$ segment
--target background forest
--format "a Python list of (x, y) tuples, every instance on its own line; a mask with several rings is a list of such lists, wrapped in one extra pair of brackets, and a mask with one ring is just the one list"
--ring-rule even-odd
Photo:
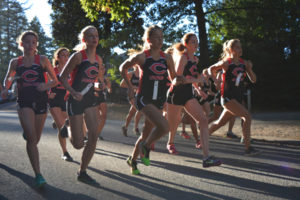
[[(164, 30), (165, 45), (164, 49), (176, 42), (187, 32), (195, 32), (198, 36), (200, 42), (198, 55), (200, 68), (205, 68), (218, 60), (222, 49), (222, 43), (229, 39), (239, 38), (243, 46), (243, 58), (252, 60), (253, 68), (258, 78), (257, 84), (252, 85), (252, 107), (256, 110), (300, 110), (300, 83), (299, 79), (300, 71), (300, 11), (300, 0), (216, 0), (212, 1), (206, 0), (119, 0), (49, 0), (48, 2), (52, 7), (52, 39), (46, 35), (38, 19), (34, 18), (29, 22), (26, 18), (23, 5), (14, 0), (0, 0), (0, 79), (2, 83), (10, 58), (21, 55), (21, 52), (17, 49), (16, 38), (23, 31), (29, 29), (36, 31), (39, 35), (39, 53), (46, 55), (51, 59), (53, 52), (57, 47), (64, 46), (71, 49), (78, 43), (77, 36), (81, 29), (87, 25), (91, 24), (97, 27), (100, 35), (100, 44), (97, 52), (103, 57), (111, 79), (117, 89), (120, 79), (120, 75), (118, 70), (119, 64), (127, 58), (126, 53), (119, 55), (115, 53), (116, 48), (121, 49), (125, 52), (132, 48), (137, 49), (141, 45), (144, 28), (153, 24), (159, 24)], [(115, 92), (112, 96), (112, 100), (120, 95)]]

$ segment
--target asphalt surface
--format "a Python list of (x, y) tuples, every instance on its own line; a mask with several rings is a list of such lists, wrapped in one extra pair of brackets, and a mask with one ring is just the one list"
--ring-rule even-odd
[[(253, 146), (263, 152), (259, 155), (254, 157), (247, 157), (243, 156), (244, 146), (237, 140), (213, 136), (210, 140), (210, 153), (223, 160), (224, 164), (219, 167), (203, 168), (201, 150), (195, 149), (193, 140), (186, 140), (177, 135), (174, 142), (180, 155), (171, 155), (167, 153), (166, 146), (167, 136), (155, 144), (155, 151), (151, 152), (151, 166), (145, 166), (140, 162), (138, 167), (143, 175), (131, 175), (125, 160), (131, 153), (137, 137), (129, 130), (128, 137), (124, 137), (121, 133), (121, 122), (108, 120), (102, 133), (104, 140), (98, 142), (96, 151), (87, 172), (98, 181), (99, 186), (92, 186), (76, 181), (76, 172), (79, 166), (82, 150), (75, 150), (68, 141), (69, 152), (74, 157), (74, 162), (67, 162), (60, 159), (61, 153), (55, 130), (50, 126), (52, 119), (48, 116), (39, 146), (41, 169), (43, 175), (47, 181), (47, 185), (42, 190), (35, 188), (33, 172), (25, 148), (25, 142), (22, 137), (22, 132), (16, 112), (12, 104), (0, 105), (0, 199), (26, 199), (30, 200), (41, 199), (81, 199), (85, 200), (96, 199), (231, 199), (258, 199), (262, 200), (269, 199), (299, 199), (300, 191), (300, 146), (278, 145), (255, 140)], [(132, 126), (128, 129), (132, 130)]]

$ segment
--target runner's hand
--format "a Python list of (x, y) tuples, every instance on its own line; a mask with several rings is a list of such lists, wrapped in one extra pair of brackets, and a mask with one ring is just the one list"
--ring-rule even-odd
[(48, 89), (46, 85), (46, 83), (42, 83), (44, 82), (40, 83), (36, 88), (38, 91), (43, 92), (41, 91), (46, 91)]
[(76, 92), (71, 93), (71, 94), (75, 100), (80, 101), (82, 100), (83, 96), (80, 92), (74, 91)]

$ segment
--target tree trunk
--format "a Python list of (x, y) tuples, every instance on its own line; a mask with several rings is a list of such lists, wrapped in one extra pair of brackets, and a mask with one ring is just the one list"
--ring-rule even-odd
[(209, 57), (208, 42), (207, 35), (206, 24), (205, 15), (203, 9), (203, 0), (194, 0), (196, 13), (198, 30), (199, 30), (200, 54), (200, 61), (199, 59), (200, 66), (205, 68), (209, 66)]

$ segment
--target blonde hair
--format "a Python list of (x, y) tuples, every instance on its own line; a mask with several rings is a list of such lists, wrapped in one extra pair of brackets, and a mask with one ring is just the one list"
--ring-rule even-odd
[(165, 53), (171, 55), (172, 57), (174, 50), (173, 46), (170, 47), (168, 47), (165, 51)]
[(93, 29), (97, 30), (96, 27), (95, 27), (91, 25), (84, 27), (81, 31), (78, 36), (79, 43), (72, 49), (76, 51), (82, 51), (80, 50), (86, 49), (86, 44), (87, 43), (83, 42), (83, 40), (85, 37), (88, 30)]
[[(23, 42), (26, 36), (31, 35), (35, 37), (37, 41), (37, 46), (38, 44), (38, 34), (35, 32), (31, 30), (27, 30), (29, 31), (25, 31), (21, 33), (18, 37), (16, 41), (18, 45), (18, 50), (19, 48), (22, 52), (24, 49), (22, 45), (21, 47), (21, 42)], [(37, 50), (36, 48), (36, 52), (37, 54)]]
[(223, 51), (220, 56), (220, 60), (224, 60), (228, 58), (229, 56), (230, 58), (230, 48), (231, 50), (236, 43), (240, 43), (240, 40), (238, 39), (230, 39), (232, 40), (228, 40), (223, 43)]
[(186, 33), (181, 40), (181, 43), (177, 43), (173, 45), (173, 49), (177, 50), (179, 53), (183, 53), (185, 51), (186, 47), (185, 45), (186, 45), (193, 36), (198, 37), (193, 33)]
[(208, 69), (206, 68), (202, 70), (202, 74), (208, 76), (209, 76)]
[(58, 49), (54, 52), (54, 55), (52, 61), (53, 66), (54, 66), (58, 65), (58, 61), (59, 55), (63, 50), (65, 50), (69, 52), (69, 49), (65, 47), (62, 47)]
[(140, 45), (139, 44), (137, 49), (128, 49), (127, 54), (129, 56), (131, 56), (139, 53), (142, 52), (143, 47)]
[(150, 48), (148, 44), (147, 40), (153, 35), (154, 31), (158, 30), (162, 31), (162, 27), (161, 29), (158, 25), (153, 25), (149, 27), (145, 30), (143, 37), (144, 44), (143, 49), (144, 50), (148, 49)]

